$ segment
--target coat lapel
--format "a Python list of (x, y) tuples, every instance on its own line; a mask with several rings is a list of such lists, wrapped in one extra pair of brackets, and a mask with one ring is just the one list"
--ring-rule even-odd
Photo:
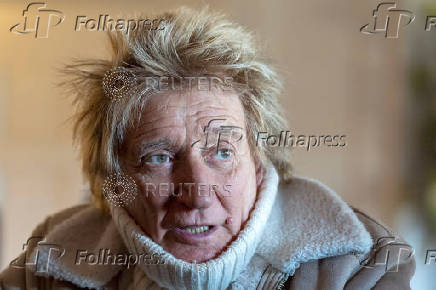
[(285, 273), (293, 274), (300, 264), (312, 260), (316, 260), (334, 256), (347, 254), (353, 252), (364, 253), (369, 252), (373, 243), (370, 235), (353, 211), (335, 192), (316, 180), (295, 176), (289, 184), (280, 184), (278, 194), (261, 242), (256, 252), (277, 269)]

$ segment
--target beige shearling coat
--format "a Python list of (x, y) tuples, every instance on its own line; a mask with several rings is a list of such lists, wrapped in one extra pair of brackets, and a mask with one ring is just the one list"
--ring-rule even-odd
[[(296, 289), (301, 290), (320, 289), (324, 290), (345, 289), (410, 289), (409, 282), (415, 271), (415, 264), (412, 248), (388, 228), (357, 209), (351, 208), (330, 189), (317, 181), (300, 177), (294, 177), (291, 183), (278, 185), (278, 192), (261, 241), (252, 260), (256, 260), (255, 266), (251, 265), (247, 270), (248, 276), (255, 279), (255, 289)], [(127, 269), (126, 265), (101, 265), (77, 264), (78, 250), (83, 249), (98, 252), (98, 249), (109, 249), (116, 254), (127, 251), (110, 216), (101, 213), (91, 205), (80, 205), (50, 216), (34, 230), (24, 252), (0, 274), (0, 289), (107, 289), (127, 289), (133, 274), (132, 268)], [(57, 263), (38, 265), (38, 258), (45, 255), (54, 259)], [(231, 284), (227, 289), (242, 289), (237, 284)]]

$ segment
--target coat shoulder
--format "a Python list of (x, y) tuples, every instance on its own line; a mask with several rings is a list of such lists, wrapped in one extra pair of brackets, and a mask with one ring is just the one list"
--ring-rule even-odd
[(301, 264), (294, 274), (286, 282), (283, 289), (316, 289), (321, 285), (325, 289), (410, 289), (410, 281), (415, 271), (415, 266), (414, 253), (412, 247), (390, 228), (364, 212), (356, 208), (350, 207), (353, 213), (366, 230), (371, 237), (372, 243), (370, 250), (365, 252), (353, 251), (346, 253), (318, 259), (313, 259)]
[(358, 256), (361, 267), (356, 272), (349, 280), (345, 289), (362, 289), (361, 285), (371, 285), (370, 289), (410, 289), (410, 281), (415, 272), (416, 263), (414, 257), (414, 249), (398, 234), (389, 227), (372, 217), (360, 209), (352, 208), (356, 215), (363, 224), (373, 239), (373, 245), (371, 251), (364, 255)]
[(351, 207), (354, 212), (358, 218), (362, 223), (370, 234), (373, 239), (374, 243), (376, 244), (378, 239), (383, 238), (392, 237), (394, 238), (403, 240), (399, 235), (395, 233), (392, 229), (380, 221), (370, 216), (369, 214), (362, 210), (358, 209), (354, 207)]
[(35, 230), (39, 230), (41, 232), (46, 234), (50, 232), (56, 225), (60, 224), (73, 216), (82, 212), (91, 210), (92, 211), (99, 212), (99, 211), (94, 205), (90, 204), (81, 204), (68, 208), (64, 209), (60, 211), (50, 215), (40, 224), (39, 224)]
[(57, 286), (65, 288), (62, 289), (75, 289), (74, 285), (61, 281), (57, 281), (51, 278), (38, 277), (30, 273), (26, 266), (28, 253), (30, 253), (38, 246), (38, 242), (42, 240), (55, 228), (72, 217), (83, 212), (94, 212), (98, 215), (100, 211), (91, 204), (80, 204), (60, 211), (56, 213), (52, 214), (47, 217), (40, 223), (36, 227), (32, 232), (25, 244), (25, 251), (17, 258), (12, 261), (9, 266), (0, 273), (0, 289), (26, 289), (30, 287), (36, 287), (36, 289), (46, 289)]

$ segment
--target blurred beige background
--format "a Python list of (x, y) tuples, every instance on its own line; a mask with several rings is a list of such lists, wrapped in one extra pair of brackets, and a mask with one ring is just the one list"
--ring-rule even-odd
[(359, 33), (360, 27), (368, 22), (379, 1), (351, 1), (340, 0), (320, 1), (259, 0), (233, 1), (127, 1), (47, 1), (48, 8), (61, 10), (66, 18), (62, 24), (51, 29), (47, 39), (36, 39), (31, 35), (17, 35), (8, 31), (11, 26), (22, 21), (21, 12), (30, 1), (0, 1), (0, 37), (1, 41), (0, 74), (0, 268), (4, 268), (20, 251), (32, 229), (49, 214), (81, 202), (86, 194), (77, 157), (71, 143), (71, 127), (67, 120), (71, 113), (70, 99), (55, 87), (59, 79), (56, 70), (73, 57), (108, 57), (104, 32), (74, 32), (75, 16), (84, 15), (97, 18), (99, 14), (109, 14), (114, 18), (122, 14), (131, 15), (138, 12), (157, 12), (183, 5), (200, 8), (208, 4), (212, 9), (223, 11), (232, 19), (248, 27), (263, 41), (264, 47), (275, 62), (286, 80), (286, 88), (282, 97), (291, 125), (287, 130), (307, 135), (318, 134), (346, 135), (347, 146), (342, 148), (319, 147), (307, 152), (303, 149), (294, 149), (295, 171), (321, 180), (334, 189), (349, 203), (366, 211), (390, 225), (395, 225), (396, 210), (402, 202), (403, 153), (405, 94), (403, 38), (388, 41), (382, 35), (370, 36)]

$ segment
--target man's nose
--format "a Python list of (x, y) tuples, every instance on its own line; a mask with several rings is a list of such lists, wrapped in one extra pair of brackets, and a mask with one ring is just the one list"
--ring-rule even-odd
[(192, 209), (204, 209), (210, 207), (215, 199), (215, 195), (212, 184), (210, 184), (210, 176), (208, 172), (208, 168), (199, 160), (191, 156), (179, 164), (180, 168), (174, 173), (178, 176), (174, 176), (177, 181), (175, 184), (179, 187), (175, 189), (176, 197), (179, 202)]

